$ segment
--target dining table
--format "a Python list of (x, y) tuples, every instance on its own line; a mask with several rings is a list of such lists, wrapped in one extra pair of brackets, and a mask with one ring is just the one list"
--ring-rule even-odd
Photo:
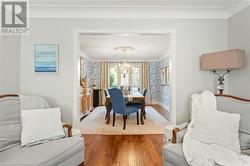
[[(137, 92), (130, 92), (129, 94), (125, 95), (123, 95), (124, 97), (125, 102), (128, 103), (136, 103), (140, 104), (140, 118), (141, 124), (144, 124), (144, 119), (146, 119), (146, 114), (145, 109), (146, 105), (145, 96), (144, 97), (141, 93)], [(106, 110), (105, 121), (106, 119), (106, 124), (109, 124), (110, 122), (110, 116), (112, 108), (112, 104), (110, 98), (110, 96), (106, 96), (106, 100), (105, 104)]]

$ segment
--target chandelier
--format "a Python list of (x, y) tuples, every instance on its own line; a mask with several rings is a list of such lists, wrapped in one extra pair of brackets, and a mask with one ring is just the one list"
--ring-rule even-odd
[(117, 50), (121, 50), (123, 53), (123, 59), (122, 63), (120, 63), (117, 65), (115, 65), (115, 70), (118, 74), (122, 74), (124, 79), (126, 76), (126, 74), (130, 74), (133, 73), (134, 69), (133, 66), (128, 63), (127, 64), (126, 58), (126, 54), (128, 50), (136, 50), (132, 47), (118, 47), (114, 49)]

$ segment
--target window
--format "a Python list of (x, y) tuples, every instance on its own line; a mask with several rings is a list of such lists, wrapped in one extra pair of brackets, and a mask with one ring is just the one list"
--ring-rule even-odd
[(132, 74), (132, 85), (137, 87), (140, 88), (141, 86), (141, 66), (134, 66), (134, 72)]
[(130, 82), (129, 79), (129, 75), (127, 74), (126, 73), (125, 78), (123, 74), (120, 75), (121, 84), (119, 85), (124, 86), (129, 86), (130, 85), (129, 82)]
[(113, 65), (111, 66), (109, 66), (109, 79), (108, 77), (109, 82), (109, 86), (110, 88), (117, 87), (119, 86), (118, 81), (118, 75), (115, 70), (115, 66)]
[(131, 86), (139, 88), (141, 88), (141, 69), (141, 63), (135, 63), (131, 64), (134, 68), (134, 72), (130, 74), (126, 74), (124, 78), (124, 75), (122, 74), (118, 74), (115, 70), (115, 65), (118, 63), (109, 63), (109, 79), (108, 77), (109, 88), (117, 87), (122, 86)]

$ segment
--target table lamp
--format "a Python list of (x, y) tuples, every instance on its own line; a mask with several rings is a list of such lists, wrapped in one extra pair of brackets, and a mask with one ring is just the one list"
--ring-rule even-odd
[[(218, 80), (217, 89), (219, 90), (220, 94), (223, 94), (224, 86), (224, 78), (226, 74), (229, 74), (232, 69), (238, 69), (244, 67), (245, 52), (244, 50), (236, 49), (230, 49), (232, 50), (228, 50), (217, 52), (212, 53), (202, 54), (200, 58), (200, 69), (203, 70), (209, 70), (211, 71), (218, 76)], [(224, 71), (221, 75), (219, 71)]]

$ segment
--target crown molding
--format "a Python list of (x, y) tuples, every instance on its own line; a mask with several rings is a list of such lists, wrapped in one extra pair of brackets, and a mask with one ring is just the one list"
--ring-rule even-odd
[(228, 18), (228, 12), (223, 8), (217, 7), (213, 8), (207, 7), (130, 7), (97, 7), (75, 6), (30, 6), (30, 18), (76, 18), (107, 19), (224, 19)]
[[(75, 6), (96, 7), (223, 7), (225, 6), (225, 2), (221, 1), (214, 1), (206, 0), (208, 1), (192, 0), (176, 0), (172, 1), (166, 0), (149, 0), (145, 1), (139, 0), (132, 0), (134, 1), (128, 0), (104, 0), (106, 1), (100, 0), (33, 0), (29, 3), (33, 6), (44, 6), (48, 5), (53, 6)], [(237, 0), (229, 0), (232, 1), (239, 1)]]
[(60, 5), (57, 1), (40, 1), (39, 4), (29, 4), (30, 14), (30, 18), (56, 18), (89, 19), (87, 18), (94, 19), (226, 19), (234, 15), (240, 11), (244, 9), (250, 5), (250, 0), (234, 0), (226, 5), (221, 4), (203, 3), (202, 2), (193, 4), (189, 2), (189, 4), (181, 3), (171, 3), (155, 2), (151, 3), (147, 2), (143, 3), (135, 1), (128, 3), (116, 1), (109, 1), (104, 3), (92, 1), (60, 1)]
[(250, 0), (244, 0), (240, 1), (238, 3), (234, 3), (230, 4), (227, 8), (228, 12), (228, 18), (229, 18), (241, 11), (250, 6)]

